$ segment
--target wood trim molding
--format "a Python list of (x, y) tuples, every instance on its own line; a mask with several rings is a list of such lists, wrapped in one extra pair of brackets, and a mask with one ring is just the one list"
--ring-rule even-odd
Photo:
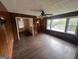
[(46, 17), (46, 19), (53, 19), (58, 18), (69, 17), (74, 16), (78, 16), (78, 11), (73, 11), (75, 12), (71, 12), (63, 14), (53, 16), (49, 17)]
[(11, 14), (16, 17), (25, 17), (36, 18), (36, 16), (32, 15), (30, 15), (18, 13), (8, 12)]

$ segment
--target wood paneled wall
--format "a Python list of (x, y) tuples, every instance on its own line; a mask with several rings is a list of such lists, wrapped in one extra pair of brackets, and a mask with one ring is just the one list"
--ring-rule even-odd
[(0, 27), (0, 57), (6, 57), (10, 59), (12, 58), (12, 55), (13, 43), (14, 40), (12, 31), (11, 22), (10, 16), (8, 12), (7, 13), (7, 9), (3, 6), (1, 2), (0, 3), (0, 17), (4, 17), (4, 18), (6, 21), (6, 23), (1, 26)]

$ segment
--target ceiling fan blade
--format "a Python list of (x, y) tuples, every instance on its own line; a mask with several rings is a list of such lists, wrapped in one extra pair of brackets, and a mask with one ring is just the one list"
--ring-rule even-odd
[(31, 9), (29, 10), (34, 11), (41, 12), (43, 10), (37, 10)]
[(44, 14), (47, 15), (54, 15), (52, 14)]
[(51, 14), (46, 14), (44, 10), (38, 9), (40, 10), (30, 9), (30, 11), (42, 12), (41, 13), (41, 15), (44, 16), (49, 15), (53, 15)]

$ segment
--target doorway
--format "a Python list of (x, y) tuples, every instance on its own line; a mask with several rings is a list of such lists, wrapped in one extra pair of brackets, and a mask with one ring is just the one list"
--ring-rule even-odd
[(34, 29), (33, 18), (20, 17), (15, 17), (17, 30), (18, 40), (20, 40), (22, 35), (29, 36), (34, 36)]

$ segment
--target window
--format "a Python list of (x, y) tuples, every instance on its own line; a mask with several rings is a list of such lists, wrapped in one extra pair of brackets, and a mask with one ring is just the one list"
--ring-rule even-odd
[(64, 32), (65, 30), (66, 18), (62, 18), (58, 19), (54, 19), (52, 20), (51, 29), (52, 30)]
[(67, 31), (67, 33), (74, 34), (76, 33), (77, 22), (78, 18), (76, 17), (70, 17), (69, 20)]
[(49, 20), (51, 19), (47, 20), (47, 29), (50, 29), (51, 20)]
[(24, 21), (25, 20), (22, 19), (18, 20), (19, 29), (20, 28), (24, 28)]
[(56, 31), (63, 32), (71, 34), (76, 34), (77, 25), (78, 19), (78, 17), (70, 17), (66, 18), (62, 18), (52, 19), (48, 19), (47, 22), (47, 29), (49, 30)]

